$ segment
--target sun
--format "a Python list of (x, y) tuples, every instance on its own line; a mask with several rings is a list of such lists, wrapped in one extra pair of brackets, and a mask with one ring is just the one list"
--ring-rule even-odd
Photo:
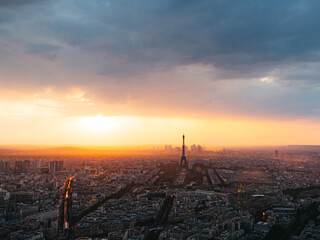
[(97, 114), (96, 116), (83, 117), (83, 126), (88, 129), (94, 131), (105, 131), (111, 129), (115, 126), (115, 120), (111, 117), (106, 117), (101, 114)]

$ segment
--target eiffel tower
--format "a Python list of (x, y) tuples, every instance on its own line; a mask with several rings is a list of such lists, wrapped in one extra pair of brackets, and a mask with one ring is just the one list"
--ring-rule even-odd
[(182, 166), (187, 166), (187, 162), (185, 154), (185, 144), (184, 139), (185, 141), (185, 137), (183, 134), (183, 141), (182, 150), (182, 154), (180, 164)]

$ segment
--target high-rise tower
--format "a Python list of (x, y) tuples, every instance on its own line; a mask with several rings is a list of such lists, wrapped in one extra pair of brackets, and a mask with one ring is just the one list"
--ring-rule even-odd
[(185, 137), (183, 134), (183, 138), (182, 153), (180, 165), (183, 166), (181, 165), (187, 166), (187, 163), (185, 153), (185, 144), (184, 139), (185, 141)]

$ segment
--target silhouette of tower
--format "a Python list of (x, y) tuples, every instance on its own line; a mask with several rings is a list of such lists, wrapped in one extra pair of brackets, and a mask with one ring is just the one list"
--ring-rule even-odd
[(182, 150), (182, 154), (180, 164), (182, 166), (187, 166), (187, 162), (185, 154), (185, 144), (184, 139), (185, 141), (185, 137), (183, 134), (183, 141)]

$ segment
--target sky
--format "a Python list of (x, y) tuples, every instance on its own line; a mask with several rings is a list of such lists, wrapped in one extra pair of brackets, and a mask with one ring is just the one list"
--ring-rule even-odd
[(0, 145), (97, 145), (101, 146), (163, 144), (180, 144), (182, 133), (186, 135), (186, 144), (196, 143), (211, 146), (246, 145), (320, 144), (320, 0), (268, 0), (243, 1), (209, 0), (196, 1), (186, 0), (113, 0), (0, 0)]

